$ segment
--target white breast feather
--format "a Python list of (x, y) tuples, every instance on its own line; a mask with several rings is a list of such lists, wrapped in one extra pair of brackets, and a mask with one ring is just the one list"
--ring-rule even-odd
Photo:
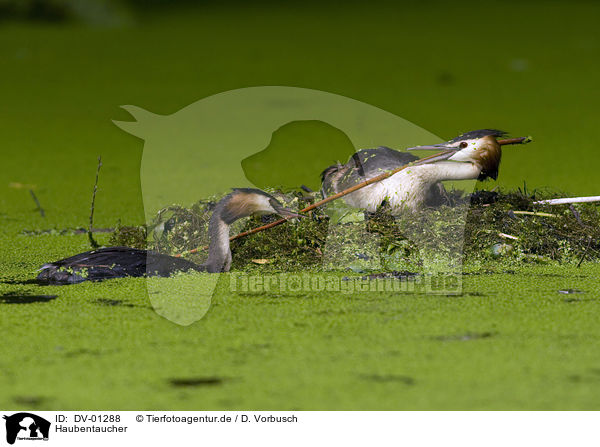
[(400, 212), (403, 210), (415, 210), (422, 206), (425, 201), (428, 190), (426, 178), (420, 167), (414, 167), (402, 171), (387, 179), (361, 189), (347, 196), (345, 200), (350, 206), (367, 209), (370, 212), (375, 212), (378, 206), (386, 200), (394, 212)]

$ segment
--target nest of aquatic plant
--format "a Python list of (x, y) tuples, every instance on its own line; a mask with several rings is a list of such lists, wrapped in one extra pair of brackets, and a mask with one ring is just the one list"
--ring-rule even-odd
[(123, 246), (137, 248), (146, 248), (147, 230), (146, 226), (124, 226), (118, 225), (110, 236), (108, 244), (110, 246)]
[[(394, 217), (386, 206), (382, 206), (374, 214), (347, 207), (341, 199), (314, 210), (306, 218), (292, 221), (232, 242), (233, 268), (238, 270), (285, 271), (333, 269), (351, 269), (357, 271), (415, 269), (437, 257), (445, 264), (459, 265), (464, 262), (547, 262), (578, 263), (583, 259), (590, 261), (600, 260), (600, 207), (596, 204), (581, 204), (552, 206), (533, 204), (539, 200), (558, 196), (550, 191), (480, 191), (467, 195), (459, 191), (449, 191), (443, 205), (401, 217)], [(208, 220), (220, 196), (198, 202), (189, 208), (173, 206), (162, 209), (148, 226), (145, 246), (163, 253), (184, 253), (208, 245)], [(269, 190), (287, 207), (298, 210), (320, 199), (318, 194), (295, 191), (284, 194)], [(279, 219), (275, 216), (261, 216), (236, 221), (230, 230), (232, 235)], [(138, 246), (145, 231), (134, 232), (130, 227), (118, 229), (112, 240)], [(201, 248), (198, 253), (185, 255), (196, 262), (204, 262), (207, 252)]]
[(548, 191), (537, 191), (530, 194), (522, 190), (492, 193), (481, 191), (472, 196), (472, 203), (465, 228), (465, 254), (468, 259), (481, 259), (500, 258), (526, 262), (540, 262), (555, 261), (567, 263), (580, 263), (582, 259), (595, 261), (600, 260), (600, 206), (595, 203), (585, 203), (566, 205), (541, 205), (534, 202), (557, 196), (566, 196)]

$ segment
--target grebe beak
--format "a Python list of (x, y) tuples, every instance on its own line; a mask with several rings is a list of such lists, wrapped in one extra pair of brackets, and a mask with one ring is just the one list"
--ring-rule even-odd
[(418, 160), (413, 163), (415, 165), (420, 165), (433, 163), (449, 159), (451, 157), (459, 150), (459, 148), (453, 147), (448, 146), (447, 142), (441, 144), (418, 146), (405, 149), (409, 151), (416, 150), (433, 150), (442, 151), (444, 152), (427, 157)]
[(453, 149), (448, 149), (441, 153), (426, 157), (423, 158), (414, 162), (413, 161), (413, 165), (420, 165), (433, 163), (449, 159), (459, 151), (455, 148), (451, 148)]
[(296, 213), (282, 206), (278, 205), (273, 205), (274, 210), (280, 215), (284, 217), (304, 218), (306, 216), (299, 214)]
[(459, 148), (448, 146), (448, 142), (444, 142), (446, 143), (442, 143), (433, 145), (426, 145), (407, 148), (406, 150), (410, 151), (413, 150), (454, 150), (455, 152)]

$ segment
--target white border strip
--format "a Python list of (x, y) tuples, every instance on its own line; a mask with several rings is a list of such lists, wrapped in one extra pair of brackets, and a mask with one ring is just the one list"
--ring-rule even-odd
[[(504, 447), (509, 446), (598, 446), (600, 435), (597, 429), (598, 414), (594, 412), (330, 412), (312, 412), (196, 411), (192, 412), (172, 411), (142, 411), (90, 412), (30, 412), (51, 422), (49, 437), (43, 446), (84, 446), (182, 445), (304, 446), (310, 445), (379, 446), (383, 445), (420, 446)], [(14, 445), (19, 447), (41, 445), (18, 439)], [(2, 422), (0, 445), (6, 445), (6, 430)], [(18, 411), (0, 411), (0, 415), (10, 415)]]

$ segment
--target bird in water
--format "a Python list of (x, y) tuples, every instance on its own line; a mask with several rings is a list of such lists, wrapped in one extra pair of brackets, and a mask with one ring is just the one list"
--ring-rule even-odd
[[(388, 204), (395, 215), (406, 211), (414, 211), (438, 203), (443, 203), (444, 189), (440, 182), (448, 180), (460, 180), (497, 178), (501, 157), (501, 144), (497, 139), (506, 135), (503, 131), (491, 129), (482, 129), (464, 133), (453, 139), (440, 144), (412, 147), (407, 150), (442, 150), (446, 152), (436, 157), (420, 163), (418, 156), (384, 147), (361, 150), (355, 153), (347, 163), (330, 166), (322, 172), (322, 192), (325, 198), (371, 178), (411, 163), (415, 165), (397, 173), (386, 179), (365, 187), (345, 196), (344, 200), (348, 205), (374, 212), (384, 202)], [(525, 138), (520, 138), (505, 144), (513, 144), (527, 142)]]
[(276, 214), (286, 217), (304, 217), (284, 207), (277, 199), (261, 190), (250, 188), (237, 188), (217, 203), (209, 222), (208, 230), (209, 238), (209, 248), (207, 261), (199, 265), (188, 260), (147, 250), (125, 247), (109, 247), (81, 253), (71, 257), (43, 265), (36, 279), (41, 282), (59, 284), (71, 284), (91, 280), (97, 280), (126, 277), (155, 276), (168, 276), (179, 271), (196, 271), (216, 273), (229, 271), (232, 262), (229, 240), (229, 229), (231, 224), (240, 218), (260, 214)]

